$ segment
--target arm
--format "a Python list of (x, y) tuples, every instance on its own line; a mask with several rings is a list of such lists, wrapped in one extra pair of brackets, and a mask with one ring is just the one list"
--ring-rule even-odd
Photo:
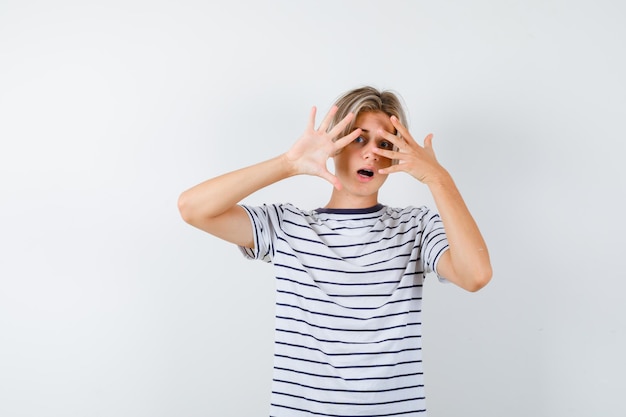
[(475, 222), (453, 180), (449, 173), (437, 162), (432, 145), (432, 135), (427, 136), (422, 147), (413, 139), (408, 131), (395, 117), (391, 117), (391, 122), (401, 135), (401, 138), (385, 131), (384, 136), (396, 146), (397, 151), (377, 149), (376, 153), (388, 158), (397, 159), (399, 163), (380, 171), (385, 174), (396, 172), (407, 172), (428, 186), (433, 196), (443, 223), (449, 243), (449, 250), (444, 253), (438, 263), (438, 271), (440, 275), (464, 289), (474, 292), (485, 286), (491, 280), (492, 272), (488, 251), (483, 238)]
[(349, 122), (353, 116), (349, 114), (329, 132), (326, 131), (331, 120), (337, 110), (334, 106), (322, 122), (319, 128), (315, 130), (315, 120), (316, 108), (312, 109), (307, 128), (304, 133), (288, 152), (263, 162), (210, 179), (191, 188), (180, 195), (178, 205), (182, 217), (187, 223), (227, 241), (246, 247), (253, 248), (254, 246), (252, 226), (246, 212), (238, 203), (246, 197), (262, 188), (294, 175), (306, 174), (319, 176), (327, 180), (336, 187), (341, 187), (336, 177), (329, 172), (326, 167), (327, 159), (353, 140), (360, 134), (360, 130), (356, 130), (348, 135), (335, 141), (336, 137)]
[(439, 261), (438, 268), (439, 274), (466, 290), (474, 292), (485, 286), (491, 279), (492, 271), (487, 247), (478, 227), (450, 175), (446, 173), (428, 184), (430, 190), (433, 196), (446, 231), (449, 245), (449, 250), (444, 253)]
[(238, 203), (247, 196), (264, 187), (293, 175), (285, 159), (285, 154), (266, 161), (219, 176), (201, 183), (182, 193), (178, 201), (179, 210), (183, 219), (191, 225), (227, 241), (246, 247), (254, 247), (252, 226), (246, 212)]

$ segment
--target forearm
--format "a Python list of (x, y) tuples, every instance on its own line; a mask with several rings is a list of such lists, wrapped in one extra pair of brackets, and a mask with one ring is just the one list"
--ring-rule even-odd
[(449, 257), (450, 261), (446, 273), (452, 277), (442, 276), (449, 278), (463, 288), (472, 291), (476, 291), (488, 283), (491, 278), (492, 273), (488, 250), (482, 235), (475, 221), (467, 207), (451, 176), (443, 169), (441, 175), (428, 185), (435, 201), (445, 229), (449, 245)]
[(260, 163), (221, 175), (203, 182), (185, 191), (180, 195), (178, 204), (182, 217), (191, 224), (197, 218), (212, 218), (220, 215), (236, 205), (249, 195), (267, 186), (293, 175), (289, 164), (284, 161), (284, 154)]

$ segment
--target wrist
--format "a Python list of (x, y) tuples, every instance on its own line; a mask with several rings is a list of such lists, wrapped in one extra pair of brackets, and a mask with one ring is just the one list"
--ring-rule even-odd
[(426, 185), (430, 188), (446, 188), (450, 186), (454, 186), (454, 182), (451, 176), (448, 171), (441, 167), (436, 174), (430, 176), (424, 180), (425, 185)]
[(284, 170), (284, 175), (287, 177), (298, 175), (298, 170), (297, 165), (294, 160), (291, 159), (288, 152), (282, 154), (277, 157), (277, 160), (279, 164), (281, 169)]

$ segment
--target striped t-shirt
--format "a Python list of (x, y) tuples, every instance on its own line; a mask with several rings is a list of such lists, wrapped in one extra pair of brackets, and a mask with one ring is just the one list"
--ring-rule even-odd
[(380, 205), (365, 209), (323, 209), (303, 211), (287, 203), (258, 207), (244, 206), (253, 224), (255, 249), (241, 248), (246, 257), (273, 263), (276, 279), (275, 351), (270, 413), (273, 417), (324, 416), (425, 416), (421, 332), (422, 286), (426, 272), (436, 271), (437, 262), (448, 246), (440, 216), (424, 207), (392, 208)]

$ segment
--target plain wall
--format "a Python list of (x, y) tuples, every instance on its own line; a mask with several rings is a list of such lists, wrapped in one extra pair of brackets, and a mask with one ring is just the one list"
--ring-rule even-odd
[[(475, 295), (427, 278), (424, 347), (429, 416), (623, 416), (626, 362), (624, 246), (626, 103), (626, 3), (619, 1), (232, 1), (0, 1), (0, 416), (78, 416), (267, 416), (272, 364), (274, 282), (270, 265), (244, 260), (237, 249), (182, 222), (176, 206), (179, 193), (202, 180), (285, 152), (304, 129), (311, 105), (325, 112), (341, 92), (365, 84), (398, 91), (408, 105), (411, 131), (419, 141), (431, 131), (439, 161), (452, 173), (489, 245), (494, 271), (492, 283)], [(250, 203), (291, 202), (306, 209), (326, 204), (331, 187), (319, 178), (297, 177), (267, 188), (245, 200)], [(392, 206), (433, 204), (425, 186), (401, 173), (390, 178), (381, 193), (381, 201)]]

